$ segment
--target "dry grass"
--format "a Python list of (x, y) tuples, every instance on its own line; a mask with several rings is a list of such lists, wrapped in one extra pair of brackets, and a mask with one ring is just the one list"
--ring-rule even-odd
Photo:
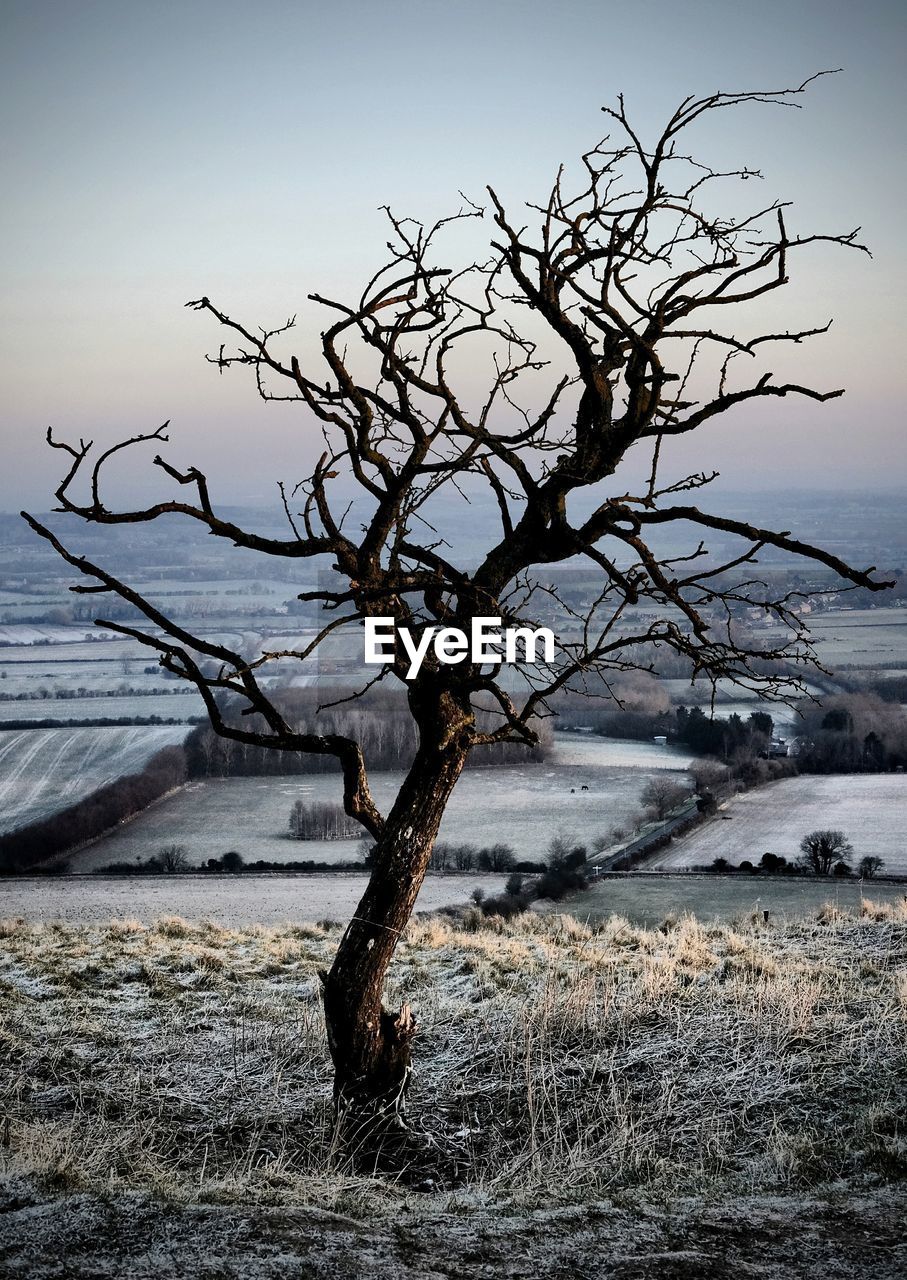
[(615, 916), (595, 929), (562, 916), (482, 921), (475, 912), (459, 926), (436, 919), (414, 922), (400, 948), (388, 999), (411, 998), (423, 1024), (411, 1105), (418, 1150), (401, 1176), (366, 1179), (349, 1174), (329, 1142), (330, 1082), (316, 971), (328, 961), (339, 935), (336, 925), (303, 925), (233, 930), (168, 916), (149, 927), (128, 919), (97, 928), (0, 922), (0, 1165), (60, 1188), (145, 1189), (183, 1200), (319, 1204), (328, 1209), (393, 1207), (413, 1184), (463, 1207), (489, 1198), (554, 1202), (604, 1196), (745, 1193), (840, 1183), (865, 1187), (907, 1172), (906, 1096), (907, 910), (866, 901), (858, 918), (829, 907), (810, 920), (774, 926), (749, 918), (724, 927), (681, 916), (648, 931)]

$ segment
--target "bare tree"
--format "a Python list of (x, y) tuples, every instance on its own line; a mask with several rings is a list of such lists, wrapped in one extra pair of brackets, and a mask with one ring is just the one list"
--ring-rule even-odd
[(861, 858), (857, 870), (858, 874), (865, 879), (874, 879), (881, 872), (885, 865), (884, 860), (878, 856), (868, 855)]
[(178, 844), (168, 844), (159, 850), (155, 860), (159, 863), (162, 870), (168, 873), (177, 873), (186, 871), (189, 867), (189, 861), (185, 845)]
[(639, 800), (650, 814), (661, 821), (676, 807), (689, 798), (690, 794), (689, 787), (685, 786), (669, 776), (655, 776), (644, 785)]
[(804, 836), (800, 843), (801, 856), (800, 863), (803, 868), (817, 875), (828, 875), (835, 864), (842, 863), (846, 868), (854, 852), (853, 847), (842, 831), (834, 829), (815, 830)]
[[(632, 126), (621, 99), (605, 112), (613, 133), (584, 154), (574, 178), (561, 169), (542, 204), (529, 205), (528, 226), (488, 188), (493, 235), (487, 259), (454, 271), (438, 265), (437, 247), (451, 229), (486, 212), (472, 201), (429, 229), (389, 210), (389, 261), (350, 303), (312, 294), (327, 314), (317, 364), (286, 353), (293, 323), (257, 330), (235, 320), (206, 296), (189, 304), (221, 325), (225, 342), (210, 359), (220, 371), (246, 366), (266, 400), (295, 400), (326, 441), (311, 475), (291, 491), (281, 488), (288, 532), (280, 538), (249, 531), (217, 510), (203, 471), (154, 457), (164, 475), (188, 493), (136, 510), (114, 510), (101, 495), (106, 463), (123, 449), (168, 440), (166, 426), (93, 455), (90, 442), (47, 441), (67, 456), (67, 473), (56, 492), (60, 509), (98, 526), (146, 522), (176, 512), (228, 544), (298, 561), (328, 557), (339, 577), (299, 598), (319, 602), (330, 615), (311, 645), (250, 659), (225, 644), (189, 631), (105, 567), (67, 549), (56, 532), (26, 514), (31, 526), (92, 583), (72, 590), (112, 592), (140, 611), (144, 623), (102, 623), (157, 650), (162, 667), (199, 688), (215, 731), (236, 741), (337, 757), (343, 772), (344, 806), (376, 842), (371, 878), (325, 978), (324, 1004), (338, 1108), (398, 1110), (408, 1081), (415, 1022), (408, 1004), (393, 1014), (381, 1006), (385, 973), (415, 903), (444, 809), (473, 746), (537, 740), (533, 722), (558, 690), (650, 665), (657, 653), (679, 656), (694, 671), (781, 697), (779, 678), (765, 673), (774, 659), (807, 660), (811, 651), (792, 596), (778, 597), (752, 567), (765, 546), (807, 558), (872, 591), (887, 584), (796, 537), (706, 511), (690, 498), (713, 477), (707, 470), (665, 483), (660, 479), (662, 445), (748, 402), (795, 396), (821, 402), (843, 394), (774, 378), (765, 359), (828, 329), (743, 332), (750, 305), (784, 289), (794, 256), (820, 243), (864, 251), (856, 232), (795, 233), (777, 200), (726, 216), (714, 211), (722, 184), (754, 186), (755, 170), (717, 171), (688, 154), (684, 138), (702, 117), (732, 108), (796, 106), (809, 81), (794, 89), (687, 97), (648, 146)], [(309, 656), (329, 635), (372, 617), (390, 617), (418, 640), (429, 627), (469, 629), (475, 617), (500, 617), (505, 626), (534, 623), (556, 589), (531, 570), (581, 557), (598, 575), (593, 601), (557, 603), (569, 623), (552, 662), (527, 667), (518, 693), (490, 662), (441, 663), (431, 652), (413, 680), (400, 644), (378, 675), (401, 681), (419, 737), (415, 758), (388, 813), (378, 811), (357, 739), (291, 723), (262, 684), (262, 670)], [(437, 496), (457, 492), (498, 512), (500, 526), (478, 563), (467, 567), (431, 529)], [(732, 614), (755, 605), (784, 624), (783, 637), (765, 648), (735, 630)], [(647, 483), (630, 489), (615, 474), (633, 446), (652, 451)], [(694, 534), (690, 553), (666, 560), (651, 537), (676, 526)], [(716, 532), (739, 540), (733, 554), (712, 555), (704, 540)], [(475, 707), (484, 698), (496, 709), (492, 727), (479, 725)], [(243, 706), (245, 717), (225, 712), (222, 694)], [(485, 391), (475, 392), (479, 369), (487, 370)], [(354, 513), (340, 511), (354, 489)]]

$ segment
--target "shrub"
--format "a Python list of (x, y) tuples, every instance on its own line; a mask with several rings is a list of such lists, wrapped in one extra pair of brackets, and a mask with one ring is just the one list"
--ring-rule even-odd
[(517, 896), (521, 894), (523, 889), (523, 876), (519, 871), (514, 871), (509, 875), (505, 885), (505, 892), (510, 896)]
[(759, 864), (760, 869), (769, 873), (774, 873), (791, 870), (790, 865), (785, 857), (768, 852), (765, 852), (762, 857)]
[(481, 909), (484, 916), (499, 916), (504, 919), (509, 919), (526, 911), (528, 907), (529, 899), (520, 894), (514, 895), (505, 892), (504, 894), (486, 898), (481, 902)]
[(587, 852), (584, 846), (576, 846), (570, 849), (562, 836), (556, 836), (551, 842), (547, 869), (536, 883), (535, 889), (538, 897), (558, 901), (570, 893), (586, 888), (587, 880), (584, 868)]

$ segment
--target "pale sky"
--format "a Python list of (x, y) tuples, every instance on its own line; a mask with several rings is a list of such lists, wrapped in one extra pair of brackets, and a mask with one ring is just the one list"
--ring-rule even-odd
[(764, 3), (491, 0), (295, 0), (142, 0), (8, 0), (0, 5), (3, 203), (0, 242), (0, 418), (5, 464), (0, 471), (0, 510), (49, 507), (60, 464), (42, 445), (44, 430), (107, 441), (172, 420), (173, 463), (207, 469), (216, 496), (230, 502), (271, 502), (277, 480), (300, 480), (320, 440), (299, 409), (262, 405), (243, 370), (221, 378), (202, 358), (221, 341), (212, 321), (182, 306), (203, 293), (248, 325), (274, 325), (293, 313), (317, 325), (303, 299), (311, 291), (350, 297), (380, 259), (386, 238), (380, 204), (428, 221), (459, 206), (458, 189), (480, 201), (489, 181), (514, 211), (524, 199), (543, 199), (559, 161), (574, 159), (606, 130), (599, 108), (623, 92), (633, 118), (649, 138), (686, 94), (791, 87), (819, 69), (842, 67), (844, 73), (818, 81), (797, 112), (753, 107), (720, 115), (695, 135), (700, 155), (716, 163), (748, 164), (766, 174), (760, 197), (793, 199), (792, 230), (843, 232), (859, 225), (875, 257), (819, 249), (801, 260), (790, 295), (774, 294), (782, 327), (836, 318), (831, 334), (797, 350), (799, 380), (849, 389), (829, 405), (771, 399), (699, 433), (682, 462), (721, 470), (726, 488), (901, 487), (905, 474), (904, 34), (904, 6), (891, 0), (768, 0)]

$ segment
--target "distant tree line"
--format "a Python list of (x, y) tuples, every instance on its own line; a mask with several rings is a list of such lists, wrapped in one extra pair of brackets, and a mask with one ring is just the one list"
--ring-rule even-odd
[(852, 844), (843, 832), (837, 829), (818, 829), (807, 834), (799, 841), (800, 856), (794, 860), (769, 852), (764, 853), (757, 864), (747, 858), (735, 865), (723, 857), (716, 858), (708, 869), (719, 873), (740, 872), (751, 874), (808, 874), (820, 877), (826, 876), (845, 877), (857, 875), (864, 879), (873, 879), (884, 869), (884, 859), (874, 855), (866, 855), (860, 858), (855, 873), (850, 865), (855, 855)]
[(900, 706), (871, 693), (858, 693), (824, 698), (821, 704), (802, 703), (799, 708), (801, 720), (796, 760), (800, 772), (827, 774), (841, 772), (878, 772), (907, 767), (907, 717)]
[(429, 861), (429, 870), (437, 872), (452, 871), (462, 872), (476, 870), (485, 872), (526, 871), (536, 871), (542, 869), (542, 864), (531, 860), (519, 860), (511, 846), (500, 842), (488, 846), (480, 847), (468, 842), (450, 842), (436, 841)]
[[(410, 765), (417, 747), (416, 727), (408, 710), (405, 692), (379, 689), (335, 706), (323, 705), (348, 696), (344, 691), (323, 688), (283, 689), (271, 697), (295, 731), (348, 736), (360, 741), (368, 766), (374, 770), (403, 770)], [(283, 751), (235, 742), (218, 736), (208, 725), (201, 725), (190, 733), (185, 744), (189, 777), (258, 776), (339, 772), (335, 757)], [(468, 761), (471, 766), (491, 765), (496, 766), (544, 759), (551, 747), (551, 730), (546, 720), (537, 725), (542, 741), (538, 747), (531, 748), (519, 743), (474, 748)], [(227, 720), (239, 721), (241, 706), (237, 700), (224, 703), (224, 715)], [(479, 711), (478, 720), (497, 727), (501, 719), (490, 710)], [(242, 718), (243, 728), (260, 728), (254, 716)]]
[[(38, 689), (15, 693), (0, 691), (0, 702), (53, 701), (81, 701), (97, 698), (126, 697), (154, 697), (195, 694), (195, 690), (182, 685), (168, 688), (155, 688), (126, 686), (122, 684), (112, 689), (98, 689), (81, 686), (77, 688), (59, 688), (51, 689), (43, 686)], [(0, 678), (6, 679), (5, 673), (0, 673)]]
[(647, 671), (634, 671), (615, 675), (607, 686), (600, 674), (587, 676), (585, 689), (562, 692), (550, 700), (561, 725), (586, 728), (604, 736), (649, 741), (658, 734), (667, 734), (674, 725), (670, 702), (664, 687), (654, 675)]
[(93, 875), (155, 875), (192, 873), (201, 874), (256, 872), (311, 872), (363, 871), (363, 862), (354, 859), (333, 861), (319, 860), (272, 860), (260, 859), (248, 862), (236, 851), (229, 851), (220, 857), (211, 857), (198, 865), (190, 864), (184, 846), (168, 846), (149, 858), (131, 861), (120, 860), (94, 869)]
[(35, 863), (53, 857), (95, 838), (143, 809), (186, 780), (185, 756), (181, 747), (171, 745), (156, 753), (140, 772), (122, 777), (50, 817), (0, 836), (0, 872), (11, 873), (24, 871)]
[(860, 681), (862, 687), (857, 691), (872, 695), (890, 703), (907, 704), (907, 675), (895, 673), (888, 675), (875, 674)]
[(296, 840), (327, 840), (355, 838), (362, 835), (362, 827), (358, 822), (348, 816), (341, 805), (334, 803), (299, 799), (294, 804), (291, 810), (289, 821), (289, 833)]
[(34, 718), (4, 719), (1, 727), (5, 730), (29, 730), (63, 728), (104, 727), (138, 727), (184, 725), (194, 725), (200, 723), (202, 718), (198, 716), (184, 717), (162, 717), (158, 715), (143, 716), (100, 717)]
[(674, 726), (668, 736), (670, 742), (684, 744), (698, 754), (728, 759), (741, 752), (754, 755), (767, 751), (770, 744), (773, 727), (772, 717), (764, 712), (754, 712), (744, 721), (737, 713), (726, 718), (718, 717), (712, 718), (699, 707), (688, 708), (681, 706), (676, 709)]

